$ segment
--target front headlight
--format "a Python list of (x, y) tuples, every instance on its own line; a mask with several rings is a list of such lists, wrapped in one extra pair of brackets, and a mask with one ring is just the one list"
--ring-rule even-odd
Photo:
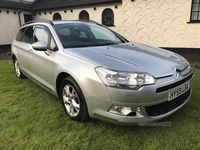
[(154, 84), (155, 82), (155, 81), (154, 77), (147, 73), (130, 72), (126, 72), (114, 71), (101, 67), (96, 67), (95, 70), (100, 78), (106, 86), (108, 86), (120, 88), (126, 88), (137, 89), (144, 85)]

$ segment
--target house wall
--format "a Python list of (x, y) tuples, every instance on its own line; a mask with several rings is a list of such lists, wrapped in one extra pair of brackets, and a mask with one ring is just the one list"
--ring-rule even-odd
[[(115, 17), (115, 25), (116, 27), (112, 29), (116, 29), (116, 28), (119, 24), (116, 13), (117, 14), (120, 14), (120, 12), (122, 9), (122, 5), (120, 4), (115, 4), (110, 5), (103, 5), (99, 6), (87, 7), (76, 8), (66, 9), (66, 14), (64, 11), (65, 9), (61, 10), (53, 11), (52, 10), (50, 15), (50, 11), (46, 12), (46, 15), (44, 12), (46, 11), (41, 12), (37, 12), (35, 16), (33, 16), (35, 20), (40, 19), (48, 19), (52, 20), (55, 13), (60, 13), (61, 17), (62, 15), (62, 20), (78, 20), (79, 18), (79, 14), (82, 10), (86, 10), (89, 14), (90, 20), (93, 20), (99, 23), (101, 23), (102, 19), (102, 13), (105, 8), (110, 8), (114, 11)], [(116, 10), (115, 6), (119, 6), (118, 7)], [(93, 9), (96, 8), (96, 10)], [(73, 10), (73, 12), (70, 11)]]
[[(18, 12), (18, 10), (2, 9), (1, 8), (0, 17), (0, 45), (7, 45), (11, 44), (17, 33), (20, 27), (20, 25), (18, 15), (19, 10)], [(26, 13), (26, 14), (30, 12), (21, 12), (20, 15), (22, 23), (23, 25), (24, 21), (24, 18), (23, 14)], [(8, 12), (10, 13), (7, 13)]]
[(190, 18), (191, 6), (192, 0), (135, 0), (135, 2), (131, 2), (130, 0), (123, 0), (122, 11), (120, 18), (122, 23), (122, 28), (117, 28), (123, 35), (129, 39), (139, 42), (153, 45), (161, 47), (175, 47), (196, 48), (200, 48), (200, 24), (189, 24)]
[[(110, 27), (114, 30), (125, 36), (129, 40), (152, 45), (161, 47), (188, 48), (200, 48), (200, 24), (194, 24), (188, 23), (190, 19), (191, 3), (192, 0), (136, 0), (133, 2), (130, 0), (122, 0), (122, 4), (113, 4), (98, 6), (95, 6), (87, 8), (76, 8), (72, 9), (73, 13), (68, 10), (65, 14), (64, 10), (56, 11), (52, 11), (52, 14), (48, 13), (45, 15), (42, 11), (41, 15), (36, 14), (35, 19), (52, 19), (55, 12), (61, 13), (62, 19), (78, 19), (79, 14), (81, 10), (87, 10), (90, 16), (90, 19), (95, 21), (101, 23), (101, 14), (105, 8), (110, 8), (114, 11), (115, 17), (115, 27)], [(115, 5), (118, 5), (117, 9), (116, 10)], [(96, 11), (92, 8), (96, 7)]]

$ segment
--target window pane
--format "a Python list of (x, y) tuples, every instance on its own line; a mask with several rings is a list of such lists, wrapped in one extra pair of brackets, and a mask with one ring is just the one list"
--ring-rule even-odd
[(198, 12), (192, 12), (191, 20), (197, 20)]
[(92, 27), (91, 30), (96, 39), (106, 40), (109, 41), (116, 42), (116, 43), (120, 42), (120, 39), (117, 38), (116, 35), (115, 35), (111, 32), (108, 30), (104, 28), (102, 28)]
[(53, 16), (53, 20), (62, 20), (62, 18), (60, 14), (59, 13), (55, 13)]
[[(43, 41), (47, 43), (48, 45), (48, 34), (45, 30), (41, 28), (37, 28), (35, 35), (35, 38), (39, 41)], [(36, 42), (36, 41), (35, 40), (35, 42)]]
[(199, 4), (193, 4), (192, 11), (198, 11)]
[(57, 49), (56, 43), (55, 42), (53, 38), (54, 37), (51, 37), (50, 46), (50, 50), (56, 51)]
[(28, 27), (23, 36), (21, 40), (22, 41), (28, 43), (32, 44), (31, 43), (31, 41), (33, 33), (33, 26), (29, 27)]
[(80, 20), (89, 20), (89, 15), (87, 11), (84, 10), (80, 12), (79, 17)]
[(199, 3), (200, 0), (193, 0), (193, 3)]
[[(127, 41), (114, 32), (106, 28), (96, 24), (84, 23), (85, 24), (79, 23), (66, 23), (68, 24), (58, 25), (54, 25), (54, 28), (56, 32), (59, 37), (62, 44), (64, 48), (86, 47), (91, 46), (97, 46), (110, 45), (114, 44), (123, 43), (127, 42)], [(70, 35), (65, 37), (61, 38), (62, 35), (59, 36), (59, 30), (66, 29), (67, 27), (70, 31)]]
[(20, 41), (24, 32), (27, 28), (24, 28), (20, 29), (16, 37), (16, 40), (19, 41)]
[(102, 24), (107, 25), (105, 26), (110, 26), (114, 25), (114, 14), (112, 10), (113, 9), (108, 8), (104, 10), (102, 14)]
[(81, 33), (80, 38), (87, 38), (87, 36), (85, 32), (84, 31), (80, 31), (80, 35)]
[(59, 30), (59, 35), (66, 35), (64, 36), (69, 35), (70, 35), (70, 33), (69, 28), (64, 28)]

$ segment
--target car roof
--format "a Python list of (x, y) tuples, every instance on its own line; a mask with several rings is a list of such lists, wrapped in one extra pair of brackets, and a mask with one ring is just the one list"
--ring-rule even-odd
[(87, 24), (85, 23), (94, 24), (99, 24), (97, 22), (90, 20), (53, 20), (55, 21), (47, 20), (34, 20), (29, 22), (28, 22), (23, 25), (23, 26), (30, 25), (43, 24), (47, 24), (54, 25), (68, 23), (74, 23)]

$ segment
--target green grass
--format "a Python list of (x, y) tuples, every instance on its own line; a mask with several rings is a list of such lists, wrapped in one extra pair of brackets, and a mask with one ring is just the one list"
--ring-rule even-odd
[(172, 122), (172, 127), (148, 127), (130, 126), (132, 127), (119, 126), (95, 120), (91, 120), (85, 123), (80, 123), (72, 121), (66, 116), (59, 100), (42, 89), (27, 79), (18, 79), (15, 75), (11, 61), (0, 61), (0, 150), (7, 150), (11, 149), (16, 150), (77, 150), (112, 150), (141, 149), (141, 150), (148, 149), (148, 150), (161, 149), (165, 150), (176, 149), (184, 150), (185, 149), (196, 150), (200, 149), (200, 74), (200, 70), (195, 70), (195, 75), (193, 87), (193, 92), (191, 100), (182, 108), (172, 115), (161, 121), (162, 122)]

